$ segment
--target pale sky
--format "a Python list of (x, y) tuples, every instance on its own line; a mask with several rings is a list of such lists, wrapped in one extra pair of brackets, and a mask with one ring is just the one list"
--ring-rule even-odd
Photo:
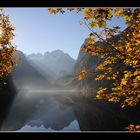
[[(82, 21), (83, 15), (81, 14), (73, 14), (76, 12), (68, 12), (64, 15), (60, 14), (52, 15), (47, 11), (47, 8), (3, 8), (5, 9), (5, 13), (9, 15), (12, 23), (16, 29), (15, 30), (15, 35), (14, 44), (17, 45), (17, 49), (22, 51), (26, 54), (37, 53), (43, 53), (47, 51), (51, 52), (51, 51), (59, 49), (64, 51), (64, 52), (69, 54), (72, 57), (76, 59), (78, 55), (80, 48), (84, 41), (84, 40), (90, 32), (85, 25), (80, 26), (78, 22)], [(125, 29), (125, 25), (123, 19), (121, 19), (113, 18), (113, 22), (109, 25), (112, 26), (118, 25), (124, 27)]]

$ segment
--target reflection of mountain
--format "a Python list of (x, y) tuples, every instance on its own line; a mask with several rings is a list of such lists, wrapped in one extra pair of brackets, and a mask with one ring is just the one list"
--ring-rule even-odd
[(19, 51), (16, 51), (15, 56), (17, 60), (17, 66), (14, 67), (12, 74), (14, 80), (16, 85), (17, 85), (17, 88), (26, 87), (30, 87), (32, 86), (34, 88), (45, 87), (49, 87), (50, 85), (48, 80), (44, 78), (42, 74), (38, 71), (37, 72), (36, 68), (31, 65), (28, 61), (23, 53)]
[(69, 126), (70, 123), (75, 120), (75, 116), (74, 114), (71, 106), (64, 104), (63, 99), (64, 97), (59, 98), (59, 95), (55, 97), (51, 95), (52, 96), (44, 96), (34, 95), (26, 94), (28, 95), (19, 94), (15, 100), (8, 116), (5, 120), (1, 129), (2, 130), (6, 130), (13, 131), (21, 129), (26, 123), (32, 127), (36, 126), (37, 127), (44, 125), (45, 128), (50, 128), (54, 130), (60, 130), (64, 128), (65, 127)]
[[(54, 129), (50, 128), (46, 128), (42, 125), (38, 127), (35, 125), (36, 126), (31, 126), (27, 124), (28, 125), (26, 125), (19, 130), (17, 131), (57, 131)], [(67, 126), (60, 130), (58, 131), (80, 131), (79, 125), (77, 121), (75, 120), (73, 121), (68, 125), (70, 126)], [(36, 125), (36, 122), (32, 122), (35, 123)]]
[(33, 65), (39, 69), (46, 78), (47, 75), (47, 78), (49, 73), (50, 77), (51, 82), (52, 82), (58, 78), (62, 76), (71, 74), (73, 73), (73, 69), (75, 62), (76, 61), (67, 54), (60, 50), (56, 50), (49, 53), (49, 52), (44, 53), (44, 55), (38, 54), (32, 54), (27, 56), (28, 59), (32, 64)]
[[(124, 130), (124, 126), (125, 127), (132, 123), (133, 124), (139, 124), (140, 122), (139, 120), (140, 116), (140, 111), (139, 107), (133, 108), (126, 108), (122, 109), (116, 104), (111, 103), (100, 100), (92, 100), (86, 99), (80, 96), (75, 96), (75, 94), (68, 96), (68, 93), (63, 94), (55, 95), (49, 95), (45, 94), (43, 95), (19, 94), (16, 99), (15, 99), (10, 111), (1, 128), (1, 130), (7, 131), (5, 130), (14, 131), (19, 130), (24, 131), (22, 130), (27, 131), (26, 128), (31, 130), (30, 131), (34, 130), (34, 128), (37, 128), (38, 130), (43, 129), (47, 129), (45, 130), (51, 131), (56, 130), (54, 131), (66, 130), (66, 128), (69, 128), (69, 131), (75, 130), (80, 127), (81, 132), (82, 131), (86, 131), (109, 130), (115, 131), (113, 130)], [(75, 128), (74, 127), (74, 126), (70, 128), (69, 127), (74, 120), (78, 120), (78, 124), (75, 124)]]

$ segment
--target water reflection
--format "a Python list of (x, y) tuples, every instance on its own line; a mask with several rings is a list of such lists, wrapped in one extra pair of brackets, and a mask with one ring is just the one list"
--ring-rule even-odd
[(14, 131), (18, 130), (23, 131), (29, 131), (27, 130), (34, 131), (32, 130), (45, 131), (76, 131), (80, 130), (79, 127), (76, 116), (75, 115), (72, 106), (66, 101), (71, 97), (65, 96), (69, 93), (57, 94), (52, 94), (54, 95), (48, 94), (38, 94), (30, 94), (19, 93), (17, 97), (15, 99), (11, 107), (9, 114), (5, 120), (1, 129), (3, 131)]
[(7, 117), (8, 114), (14, 99), (17, 93), (16, 89), (13, 83), (11, 76), (10, 75), (6, 78), (6, 82), (7, 84), (3, 86), (0, 86), (0, 129), (1, 131), (1, 126), (2, 126), (4, 122), (6, 117)]
[[(44, 125), (39, 126), (41, 125), (34, 125), (26, 124), (26, 125), (19, 130), (18, 129), (19, 132), (24, 131), (56, 131), (56, 129), (53, 129), (49, 127), (50, 128), (45, 128)], [(77, 120), (72, 121), (67, 127), (63, 127), (65, 128), (58, 130), (61, 131), (79, 131), (80, 130), (79, 125)], [(36, 123), (35, 121), (34, 123)]]
[[(1, 131), (111, 131), (124, 130), (124, 128), (130, 124), (139, 124), (140, 122), (139, 117), (140, 119), (140, 110), (139, 106), (132, 108), (121, 109), (117, 104), (115, 104), (99, 100), (87, 99), (83, 98), (80, 93), (76, 93), (72, 92), (68, 93), (61, 92), (63, 93), (27, 93), (21, 92), (15, 97), (12, 103), (6, 108), (7, 98), (1, 105), (1, 109), (3, 108), (3, 113), (1, 110), (1, 114), (0, 121)], [(6, 115), (2, 115), (3, 114), (8, 114)]]

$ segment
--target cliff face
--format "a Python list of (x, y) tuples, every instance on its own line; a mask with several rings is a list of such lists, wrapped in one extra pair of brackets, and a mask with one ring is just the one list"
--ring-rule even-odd
[[(59, 78), (59, 79), (55, 81), (55, 84), (60, 86), (63, 87), (71, 88), (79, 90), (83, 95), (88, 97), (91, 96), (95, 95), (96, 91), (97, 91), (100, 84), (102, 84), (102, 82), (98, 82), (93, 79), (96, 77), (97, 73), (86, 77), (83, 80), (79, 81), (77, 80), (77, 76), (81, 70), (86, 69), (90, 71), (93, 71), (102, 60), (99, 55), (94, 57), (80, 50), (79, 53), (78, 57), (74, 66), (74, 73), (71, 75), (64, 76)], [(96, 42), (95, 45), (106, 45), (100, 42)], [(86, 42), (85, 41), (81, 47), (82, 49), (85, 46)]]
[[(95, 68), (101, 60), (100, 56), (96, 56), (94, 57), (88, 54), (83, 52), (83, 51), (80, 50), (78, 57), (76, 61), (76, 63), (74, 67), (74, 73), (77, 74), (83, 69), (85, 68), (89, 70), (90, 69), (95, 69)], [(86, 43), (85, 41), (81, 47), (82, 49), (86, 44)], [(98, 45), (100, 43), (98, 42), (94, 45)]]
[[(97, 91), (100, 86), (104, 87), (108, 87), (108, 88), (112, 86), (111, 81), (104, 80), (100, 81), (96, 81), (94, 80), (96, 76), (97, 75), (100, 73), (95, 70), (95, 69), (104, 59), (99, 56), (101, 55), (96, 56), (92, 56), (88, 54), (83, 52), (80, 49), (79, 55), (77, 59), (76, 63), (74, 67), (74, 70), (75, 76), (79, 74), (78, 73), (83, 69), (86, 69), (91, 72), (96, 71), (96, 74), (95, 72), (90, 75), (91, 76), (86, 76), (83, 80), (79, 81), (79, 88), (84, 95), (87, 96), (95, 96), (95, 95)], [(95, 43), (94, 46), (100, 46), (105, 47), (109, 44), (103, 43), (98, 41), (98, 42)], [(116, 42), (117, 42), (121, 34), (119, 35), (117, 35), (109, 39), (110, 40)], [(118, 62), (112, 66), (117, 69), (118, 66), (122, 65), (122, 63)], [(81, 47), (82, 49), (86, 44), (86, 43), (85, 41)]]
[[(94, 57), (80, 50), (76, 63), (74, 67), (74, 72), (75, 76), (77, 76), (79, 72), (83, 69), (84, 69), (91, 70), (89, 71), (95, 70), (96, 66), (103, 60), (99, 57), (101, 56), (96, 56)], [(93, 75), (85, 77), (83, 80), (79, 81), (77, 81), (78, 83), (79, 90), (81, 91), (84, 96), (88, 96), (88, 97), (92, 95), (92, 97), (97, 90), (97, 86), (98, 88), (99, 83), (96, 83), (98, 82), (94, 80), (95, 75), (93, 73)], [(85, 41), (81, 47), (82, 49), (85, 46), (86, 42)], [(94, 45), (98, 45), (100, 43), (98, 42)]]

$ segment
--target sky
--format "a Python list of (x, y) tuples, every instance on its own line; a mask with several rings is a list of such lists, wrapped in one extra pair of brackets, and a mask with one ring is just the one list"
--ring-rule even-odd
[[(47, 51), (50, 52), (54, 50), (60, 49), (61, 50), (68, 54), (75, 59), (79, 56), (78, 55), (80, 48), (83, 43), (85, 38), (87, 37), (90, 32), (87, 27), (83, 25), (82, 26), (78, 25), (81, 20), (82, 22), (83, 14), (75, 14), (76, 12), (75, 11), (71, 12), (67, 12), (67, 13), (63, 15), (61, 14), (52, 15), (48, 12), (47, 8), (4, 8), (6, 14), (10, 15), (10, 20), (14, 27), (15, 27), (15, 30), (14, 35), (15, 33), (14, 43), (17, 47), (18, 50), (22, 51), (26, 54), (36, 53), (40, 53), (45, 54), (43, 53)], [(123, 27), (125, 29), (125, 25), (123, 19), (119, 19), (114, 18), (110, 24), (110, 26), (114, 26), (118, 24), (118, 25)]]

